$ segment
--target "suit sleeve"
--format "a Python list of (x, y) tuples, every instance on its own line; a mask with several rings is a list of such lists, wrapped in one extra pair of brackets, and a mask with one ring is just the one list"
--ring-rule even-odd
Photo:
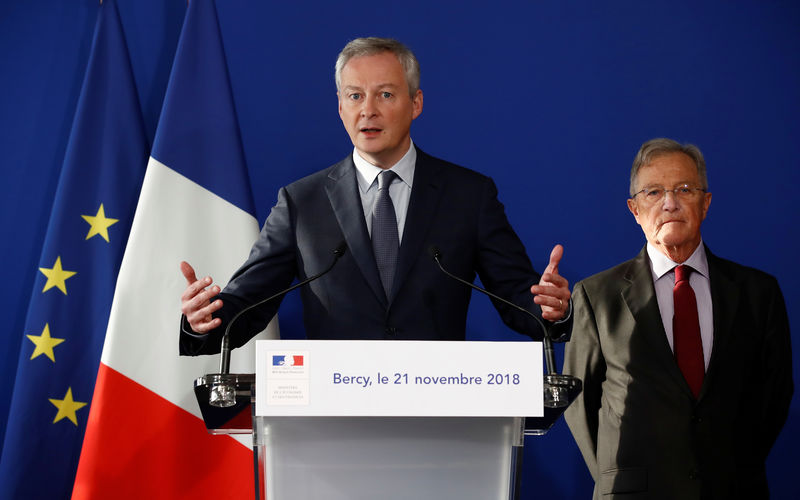
[[(222, 299), (224, 306), (213, 315), (222, 319), (221, 325), (204, 336), (194, 333), (183, 315), (181, 319), (179, 350), (181, 355), (213, 354), (219, 352), (222, 337), (229, 322), (239, 311), (289, 286), (296, 275), (296, 248), (292, 220), (291, 200), (284, 187), (279, 192), (277, 201), (266, 221), (257, 240), (251, 249), (248, 259), (236, 272), (217, 298)], [(245, 313), (235, 322), (230, 334), (232, 348), (240, 347), (265, 328), (278, 310), (282, 297), (281, 297)]]
[(752, 376), (763, 376), (765, 390), (761, 392), (762, 402), (762, 446), (763, 458), (767, 456), (786, 420), (793, 392), (790, 331), (784, 299), (776, 280), (770, 276), (771, 291), (764, 295), (769, 297), (765, 313), (766, 327), (763, 339), (764, 343), (761, 354), (761, 373)]
[[(534, 270), (523, 244), (507, 219), (504, 207), (497, 197), (497, 189), (493, 181), (488, 178), (481, 200), (481, 207), (478, 224), (478, 274), (487, 289), (529, 311), (540, 318), (550, 331), (555, 341), (563, 341), (569, 338), (572, 325), (572, 314), (564, 321), (553, 323), (541, 318), (541, 308), (533, 302), (533, 296), (530, 291), (531, 286), (538, 283), (541, 276)], [(529, 335), (538, 340), (543, 337), (540, 326), (531, 318), (497, 301), (492, 300), (502, 319), (508, 326), (518, 332)]]
[(565, 418), (590, 472), (594, 480), (598, 481), (597, 450), (598, 418), (602, 397), (602, 385), (605, 379), (606, 366), (601, 347), (595, 313), (583, 285), (578, 283), (573, 291), (574, 319), (574, 327), (571, 340), (566, 344), (565, 351), (564, 373), (578, 377), (582, 381), (583, 389), (579, 396), (568, 408), (565, 413)]

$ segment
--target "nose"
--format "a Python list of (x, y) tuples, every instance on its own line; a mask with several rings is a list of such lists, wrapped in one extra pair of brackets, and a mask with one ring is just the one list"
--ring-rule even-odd
[(667, 190), (664, 195), (663, 203), (662, 208), (666, 211), (674, 211), (679, 208), (679, 204), (677, 196), (675, 192)]
[(361, 116), (367, 118), (377, 115), (377, 109), (375, 105), (374, 99), (370, 96), (366, 96), (362, 102), (360, 113)]

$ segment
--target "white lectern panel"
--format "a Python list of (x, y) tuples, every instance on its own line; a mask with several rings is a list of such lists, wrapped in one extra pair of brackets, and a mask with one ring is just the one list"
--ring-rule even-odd
[(264, 475), (267, 500), (297, 499), (316, 500), (407, 500), (411, 499), (508, 500), (512, 494), (516, 454), (522, 445), (522, 420), (518, 418), (498, 417), (469, 418), (458, 417), (257, 417), (256, 445), (259, 453), (259, 468)]

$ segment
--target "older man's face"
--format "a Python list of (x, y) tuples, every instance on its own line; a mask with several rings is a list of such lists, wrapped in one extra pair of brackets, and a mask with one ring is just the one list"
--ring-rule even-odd
[(364, 159), (381, 168), (389, 168), (402, 158), (410, 147), (410, 124), (422, 112), (422, 92), (418, 90), (414, 96), (410, 96), (402, 65), (391, 51), (375, 55), (359, 57), (349, 60), (342, 70), (338, 97), (340, 117), (355, 147)]
[[(649, 242), (675, 262), (684, 262), (699, 245), (701, 239), (700, 226), (706, 215), (711, 201), (711, 194), (692, 189), (691, 195), (683, 197), (677, 196), (673, 192), (667, 191), (663, 198), (656, 202), (649, 202), (643, 194), (628, 200), (628, 206)], [(701, 188), (701, 181), (693, 160), (683, 153), (677, 152), (658, 156), (639, 170), (636, 181), (636, 190), (655, 187), (662, 187), (669, 190), (682, 185)]]

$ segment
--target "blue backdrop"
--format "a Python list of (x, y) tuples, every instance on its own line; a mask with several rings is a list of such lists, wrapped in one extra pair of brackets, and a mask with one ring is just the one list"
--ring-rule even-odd
[[(798, 255), (796, 187), (800, 178), (800, 3), (793, 1), (690, 2), (686, 1), (539, 1), (356, 3), (229, 0), (219, 2), (218, 11), (259, 221), (263, 222), (281, 185), (339, 160), (352, 148), (338, 116), (332, 65), (339, 50), (351, 38), (371, 35), (396, 37), (409, 45), (421, 61), (425, 108), (411, 130), (415, 142), (427, 152), (494, 176), (511, 220), (539, 270), (544, 267), (553, 244), (562, 243), (567, 250), (560, 270), (572, 283), (635, 255), (645, 241), (625, 205), (630, 164), (641, 142), (659, 135), (697, 144), (706, 156), (713, 199), (703, 238), (716, 254), (777, 275), (786, 299), (797, 346), (800, 294), (794, 257)], [(0, 204), (5, 285), (0, 293), (6, 315), (0, 334), (0, 383), (11, 388), (22, 339), (25, 315), (87, 58), (98, 7), (96, 0), (43, 0), (28, 2), (6, 0), (0, 3), (0, 160), (4, 189)], [(186, 5), (185, 0), (118, 0), (150, 143), (153, 137)], [(592, 482), (563, 421), (547, 435), (526, 441), (523, 498), (588, 498)], [(798, 498), (800, 489), (795, 476), (800, 464), (800, 408), (794, 399), (789, 420), (767, 463), (774, 498)], [(484, 298), (475, 296), (470, 314), (470, 339), (513, 339)], [(281, 309), (281, 329), (287, 333), (301, 329), (296, 297)], [(10, 391), (0, 391), (0, 443), (5, 427)], [(794, 375), (798, 380), (800, 364), (795, 356)]]

